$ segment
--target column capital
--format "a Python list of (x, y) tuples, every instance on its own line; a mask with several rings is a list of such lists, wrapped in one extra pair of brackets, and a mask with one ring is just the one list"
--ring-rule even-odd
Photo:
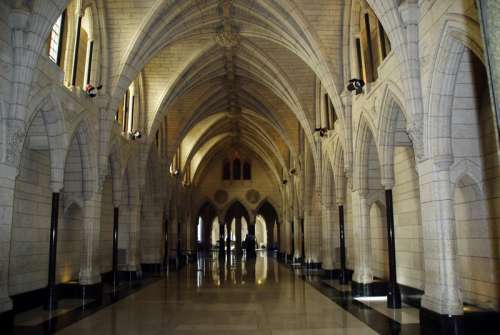
[(63, 182), (59, 181), (51, 181), (50, 183), (50, 187), (53, 193), (60, 193), (64, 186)]
[(453, 157), (448, 155), (444, 155), (440, 156), (437, 156), (433, 158), (433, 164), (436, 170), (439, 171), (444, 171), (449, 170), (449, 169), (453, 163)]
[(381, 180), (381, 184), (384, 188), (386, 190), (392, 189), (393, 188), (395, 183), (393, 178), (385, 178)]

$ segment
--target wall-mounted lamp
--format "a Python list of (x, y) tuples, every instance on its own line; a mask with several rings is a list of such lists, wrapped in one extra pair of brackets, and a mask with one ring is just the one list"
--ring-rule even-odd
[(347, 90), (350, 92), (356, 91), (356, 95), (363, 93), (363, 87), (365, 86), (365, 82), (363, 80), (359, 79), (351, 79), (348, 84), (347, 86)]
[(290, 169), (289, 173), (293, 175), (297, 174), (296, 173), (296, 169), (295, 168), (291, 168), (293, 169)]
[(129, 132), (129, 138), (132, 140), (140, 139), (142, 137), (142, 133), (138, 130), (137, 130), (133, 132)]
[(323, 137), (327, 135), (328, 131), (328, 129), (326, 128), (317, 128), (316, 127), (315, 132), (319, 132), (320, 137)]
[(96, 87), (90, 84), (86, 84), (84, 90), (89, 97), (92, 98), (96, 97), (97, 93), (96, 91), (101, 90), (103, 86), (104, 85), (99, 85)]
[(288, 182), (289, 181), (285, 179), (284, 181), (283, 179), (283, 185), (286, 185)]

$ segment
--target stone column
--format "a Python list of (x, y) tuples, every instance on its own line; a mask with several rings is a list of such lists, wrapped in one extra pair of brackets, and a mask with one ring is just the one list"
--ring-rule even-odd
[(241, 217), (237, 217), (239, 218), (236, 218), (236, 222), (235, 226), (236, 232), (236, 252), (237, 256), (241, 256), (242, 252), (242, 247), (241, 249), (242, 243), (242, 237), (241, 233), (242, 225), (242, 221)]
[[(294, 241), (294, 261), (299, 261), (302, 257), (302, 248), (301, 223), (301, 219), (299, 215), (299, 212), (298, 205), (294, 199), (293, 217), (293, 221)], [(295, 199), (295, 194), (294, 197)]]
[(225, 245), (224, 236), (225, 226), (224, 222), (220, 217), (219, 219), (219, 256), (222, 257), (224, 256), (225, 250)]
[(345, 231), (344, 210), (344, 206), (342, 202), (338, 202), (339, 222), (339, 230), (340, 252), (340, 262), (339, 283), (345, 286), (348, 282), (348, 275), (346, 269), (346, 256), (345, 235)]
[(231, 251), (231, 222), (227, 222), (226, 224), (227, 230), (227, 238), (226, 242), (227, 246), (226, 245), (227, 250), (227, 254), (230, 255)]
[(47, 288), (48, 290), (47, 295), (48, 293), (46, 304), (44, 307), (49, 310), (56, 309), (58, 305), (56, 278), (57, 254), (57, 246), (58, 224), (59, 215), (60, 193), (60, 189), (53, 189), (52, 197), (51, 214), (51, 222), (49, 234), (49, 257), (48, 280)]
[(173, 264), (176, 262), (177, 252), (177, 224), (175, 216), (174, 218), (169, 221), (168, 230), (168, 246), (169, 250), (168, 251), (169, 263)]
[(102, 192), (96, 192), (88, 199), (84, 201), (84, 231), (83, 254), (79, 278), (80, 284), (85, 286), (101, 283), (99, 253), (100, 231), (101, 202)]
[(371, 243), (370, 242), (369, 211), (367, 197), (367, 192), (363, 190), (359, 190), (354, 192), (353, 193), (353, 210), (357, 212), (354, 218), (354, 236), (355, 244), (354, 248), (355, 252), (355, 259), (353, 279), (354, 286), (359, 285), (362, 290), (361, 294), (369, 294), (365, 291), (365, 287), (373, 281), (373, 275), (370, 264)]
[[(308, 175), (306, 175), (306, 183), (307, 181), (306, 190), (308, 191), (305, 195), (307, 202), (305, 208), (305, 262), (314, 267), (319, 267), (321, 264), (321, 211), (320, 203), (321, 199), (321, 175), (314, 175), (314, 166), (308, 166)], [(308, 163), (313, 164), (311, 155)], [(316, 174), (320, 174), (320, 171), (316, 171)]]
[(323, 269), (329, 271), (331, 276), (334, 267), (333, 232), (333, 216), (332, 218), (333, 197), (331, 185), (331, 180), (332, 174), (325, 170), (323, 181), (321, 205), (321, 211), (322, 243), (322, 265)]
[(425, 273), (425, 294), (422, 298), (422, 313), (430, 311), (440, 314), (444, 318), (444, 322), (454, 324), (458, 319), (453, 317), (463, 315), (463, 306), (458, 276), (456, 257), (457, 253), (456, 246), (456, 230), (454, 212), (454, 196), (452, 192), (449, 169), (452, 161), (434, 162), (428, 161), (419, 163), (419, 173), (422, 192), (422, 222), (424, 241)]
[(387, 297), (387, 306), (390, 308), (401, 308), (401, 295), (399, 285), (397, 282), (396, 259), (395, 237), (394, 220), (393, 205), (393, 201), (392, 184), (390, 185), (385, 185), (386, 189), (385, 191), (386, 207), (387, 233), (388, 250), (389, 270), (389, 277)]
[(16, 168), (4, 164), (0, 164), (0, 247), (2, 251), (0, 254), (0, 329), (9, 329), (12, 325), (13, 318), (12, 311), (12, 302), (9, 296), (8, 287), (9, 260), (11, 240), (11, 232), (13, 216), (15, 181), (18, 171)]
[(255, 216), (250, 219), (251, 221), (252, 222), (248, 223), (248, 233), (251, 237), (250, 242), (251, 240), (254, 244), (252, 245), (248, 245), (246, 246), (247, 250), (247, 258), (251, 258), (255, 257), (255, 229), (256, 220)]
[(128, 251), (128, 259), (127, 270), (131, 272), (135, 272), (139, 276), (141, 275), (140, 270), (141, 270), (140, 263), (140, 214), (141, 216), (139, 204), (130, 204), (130, 211), (129, 240)]
[(496, 0), (477, 0), (478, 6), (480, 10), (482, 25), (481, 24), (485, 47), (486, 60), (488, 72), (488, 76), (490, 80), (490, 90), (492, 101), (493, 110), (495, 114), (497, 125), (497, 136), (500, 136), (500, 23), (498, 19), (500, 16), (500, 3)]
[(118, 241), (119, 219), (119, 208), (120, 207), (115, 204), (113, 214), (113, 239), (112, 262), (113, 282), (113, 286), (115, 290), (118, 286), (119, 282), (118, 261)]
[(332, 271), (334, 268), (333, 246), (332, 231), (332, 223), (331, 210), (326, 203), (321, 205), (322, 208), (321, 211), (322, 215), (321, 217), (322, 221), (321, 223), (322, 233), (321, 260), (323, 269), (325, 270)]
[(169, 226), (169, 222), (167, 217), (165, 214), (163, 225), (164, 225), (163, 232), (163, 242), (164, 246), (163, 255), (163, 265), (164, 269), (166, 269), (168, 265), (169, 249), (169, 236), (168, 232)]

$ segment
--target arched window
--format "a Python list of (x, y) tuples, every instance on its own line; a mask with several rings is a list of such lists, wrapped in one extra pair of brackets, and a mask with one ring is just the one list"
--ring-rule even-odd
[(231, 170), (230, 163), (229, 161), (225, 161), (223, 162), (222, 179), (225, 180), (230, 180), (231, 178)]
[(52, 29), (49, 40), (49, 58), (55, 63), (59, 66), (63, 67), (62, 62), (64, 58), (65, 48), (66, 25), (67, 17), (67, 11), (65, 10), (59, 17), (53, 26)]
[(84, 88), (87, 83), (90, 83), (91, 70), (92, 66), (93, 49), (92, 30), (92, 13), (90, 7), (89, 7), (84, 10), (84, 15), (77, 18), (76, 35), (73, 58), (72, 81), (71, 80), (72, 85)]
[(243, 179), (246, 180), (251, 180), (251, 166), (250, 162), (246, 161), (245, 160), (243, 167)]
[(240, 159), (236, 158), (233, 162), (233, 179), (236, 180), (240, 180), (241, 178), (241, 163)]
[(135, 122), (134, 122), (137, 118), (135, 111), (136, 104), (135, 93), (135, 87), (133, 82), (125, 93), (121, 102), (118, 107), (115, 115), (115, 119), (120, 127), (122, 132), (127, 135), (131, 133), (135, 130)]
[(120, 104), (117, 109), (115, 117), (115, 119), (121, 128), (122, 132), (126, 132), (127, 131), (129, 111), (130, 90), (127, 90)]
[(369, 7), (360, 17), (359, 28), (360, 36), (356, 40), (356, 52), (358, 67), (361, 79), (369, 83), (378, 79), (378, 68), (390, 52), (391, 48), (390, 42), (380, 22), (372, 10)]
[(335, 110), (332, 102), (328, 94), (324, 94), (324, 98), (325, 102), (324, 101), (326, 121), (325, 119), (327, 128), (329, 129), (333, 129), (334, 123), (336, 122), (337, 118)]

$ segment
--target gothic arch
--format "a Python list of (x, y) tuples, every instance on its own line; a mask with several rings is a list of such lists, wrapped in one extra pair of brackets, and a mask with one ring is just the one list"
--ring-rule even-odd
[[(354, 189), (359, 190), (367, 191), (369, 187), (368, 176), (368, 170), (370, 149), (375, 150), (375, 154), (377, 155), (377, 163), (380, 168), (380, 157), (377, 142), (373, 128), (365, 116), (366, 112), (361, 114), (360, 120), (359, 120), (354, 152), (355, 154), (353, 173), (353, 183)], [(369, 148), (371, 143), (374, 148)]]
[[(484, 58), (481, 47), (472, 39), (468, 37), (470, 35), (465, 31), (457, 27), (456, 23), (448, 20), (444, 25), (439, 43), (434, 59), (431, 82), (429, 92), (430, 96), (426, 116), (425, 138), (427, 139), (426, 148), (426, 153), (432, 157), (437, 161), (449, 162), (451, 164), (453, 161), (451, 118), (456, 79), (459, 69), (461, 60), (465, 50), (469, 49), (484, 63)], [(459, 34), (462, 38), (458, 39)]]
[(378, 132), (378, 146), (380, 151), (381, 171), (381, 179), (389, 182), (394, 181), (394, 154), (398, 132), (399, 132), (400, 137), (406, 136), (401, 133), (405, 133), (407, 138), (408, 144), (412, 146), (414, 152), (413, 144), (409, 139), (407, 130), (408, 126), (408, 114), (403, 107), (404, 106), (401, 101), (391, 90), (387, 85), (385, 91), (381, 105), (381, 112), (379, 113)]
[(249, 212), (245, 206), (243, 204), (238, 198), (235, 198), (227, 205), (225, 210), (222, 213), (222, 218), (224, 219), (224, 223), (226, 224), (230, 224), (229, 218), (230, 219), (235, 216), (233, 215), (237, 215), (240, 217), (245, 217), (249, 225), (250, 223), (250, 217)]
[(38, 117), (41, 117), (50, 154), (51, 172), (51, 183), (62, 186), (66, 151), (69, 145), (65, 127), (64, 113), (60, 101), (54, 93), (52, 86), (39, 92), (38, 97), (32, 101), (28, 107), (30, 112), (27, 129), (24, 141), (25, 142), (30, 133), (31, 126)]
[(65, 154), (65, 164), (68, 165), (68, 158), (74, 144), (78, 148), (78, 152), (81, 165), (82, 181), (82, 193), (83, 199), (87, 200), (93, 191), (96, 191), (97, 184), (99, 179), (97, 175), (97, 168), (95, 162), (95, 157), (91, 148), (92, 144), (88, 132), (89, 128), (87, 122), (84, 120), (79, 123), (75, 129), (71, 137), (71, 143)]

